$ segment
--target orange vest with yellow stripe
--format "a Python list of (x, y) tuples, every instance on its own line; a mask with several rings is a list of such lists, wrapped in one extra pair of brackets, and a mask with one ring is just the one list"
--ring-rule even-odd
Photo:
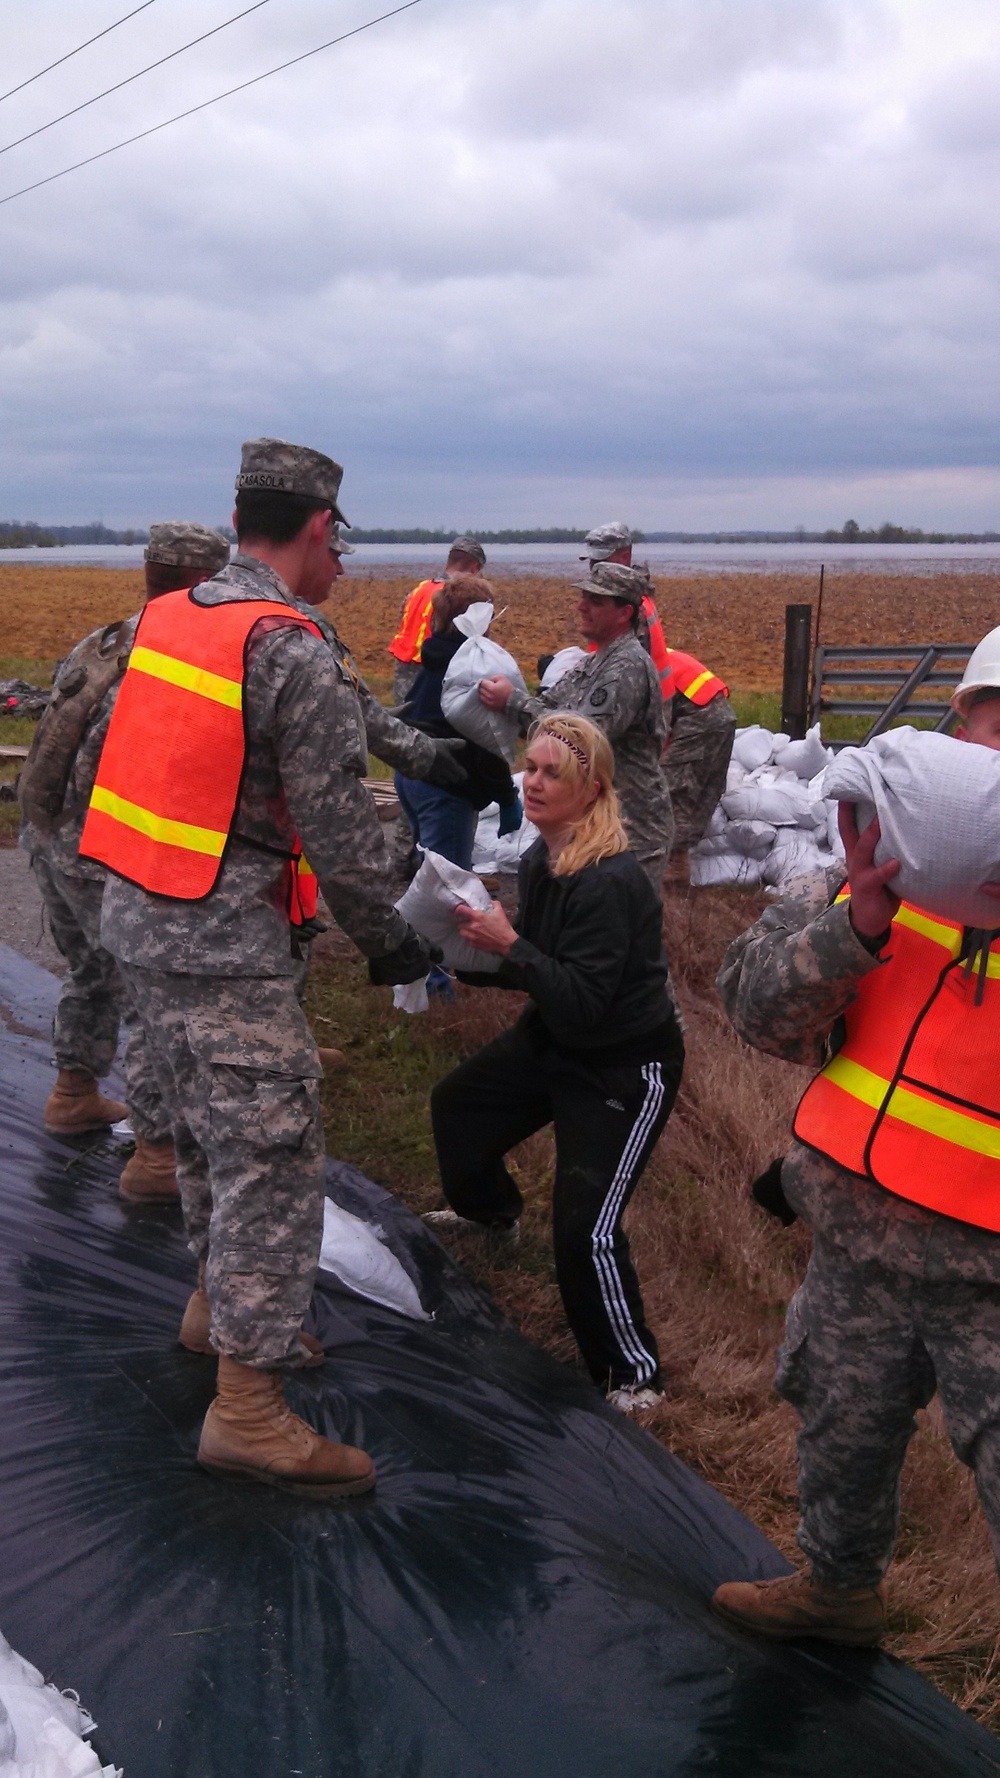
[[(142, 613), (101, 756), (79, 852), (151, 893), (190, 902), (206, 898), (218, 883), (237, 808), (246, 754), (243, 690), (248, 645), (253, 632), (263, 620), (275, 618), (322, 636), (317, 626), (280, 601), (258, 600), (203, 606), (193, 602), (190, 591), (176, 591), (151, 601)], [(296, 844), (289, 861), (288, 902), (290, 919), (297, 925), (316, 914), (316, 881)]]
[(722, 680), (693, 656), (669, 647), (666, 652), (672, 683), (664, 689), (664, 697), (672, 696), (679, 691), (697, 706), (707, 705), (712, 699), (721, 694), (728, 697), (728, 688)]
[(926, 1209), (1000, 1233), (1000, 939), (994, 938), (985, 957), (977, 956), (971, 969), (961, 960), (965, 929), (903, 902), (894, 920), (884, 962), (860, 981), (857, 997), (845, 1013), (846, 1037), (841, 1049), (807, 1088), (793, 1123), (795, 1137), (841, 1166)]
[(419, 662), (423, 644), (430, 632), (432, 616), (432, 601), (434, 593), (445, 583), (441, 580), (424, 580), (415, 587), (405, 602), (399, 629), (389, 645), (389, 652), (402, 663)]

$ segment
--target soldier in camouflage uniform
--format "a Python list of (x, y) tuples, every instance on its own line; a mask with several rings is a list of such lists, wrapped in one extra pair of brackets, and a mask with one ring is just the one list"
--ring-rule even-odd
[[(670, 697), (669, 743), (663, 765), (675, 821), (673, 851), (685, 851), (702, 839), (726, 786), (727, 771), (735, 737), (736, 719), (726, 692), (721, 689), (705, 703), (696, 703), (679, 688)], [(590, 530), (585, 539), (590, 568), (600, 562), (632, 566), (634, 540), (631, 530), (623, 521), (613, 521)], [(647, 579), (639, 633), (643, 645), (648, 647), (664, 687), (664, 697), (669, 697), (668, 685), (677, 683), (670, 670), (670, 656), (653, 596), (654, 589), (647, 567), (641, 568)]]
[[(921, 1207), (794, 1140), (780, 1170), (786, 1203), (813, 1229), (814, 1246), (806, 1278), (790, 1304), (777, 1370), (777, 1390), (802, 1416), (799, 1440), (800, 1543), (812, 1570), (767, 1583), (729, 1582), (716, 1593), (715, 1608), (729, 1620), (776, 1639), (805, 1635), (858, 1644), (876, 1643), (885, 1625), (882, 1583), (898, 1527), (900, 1473), (917, 1412), (939, 1390), (955, 1454), (973, 1470), (995, 1550), (1000, 1554), (1000, 1236)], [(847, 848), (852, 896), (834, 901), (848, 874), (843, 868), (805, 879), (729, 947), (717, 979), (722, 1002), (740, 1037), (758, 1049), (815, 1068), (829, 1059), (831, 1037), (864, 978), (879, 969), (899, 902), (887, 886), (898, 868), (894, 860), (874, 866), (877, 823), (858, 839), (849, 811), (841, 810), (841, 828)]]
[[(80, 856), (80, 839), (101, 752), (139, 617), (133, 616), (89, 635), (71, 651), (57, 673), (52, 701), (42, 721), (19, 784), (22, 812), (21, 845), (27, 850), (49, 917), (54, 940), (69, 966), (55, 1014), (53, 1032), (57, 1084), (45, 1107), (45, 1128), (56, 1134), (77, 1134), (106, 1126), (125, 1116), (126, 1106), (103, 1097), (96, 1083), (110, 1071), (117, 1047), (121, 1017), (128, 1031), (124, 1061), (128, 1111), (136, 1137), (136, 1152), (121, 1176), (121, 1195), (134, 1202), (177, 1199), (169, 1117), (147, 1051), (143, 1025), (123, 994), (123, 981), (113, 958), (100, 944), (100, 922), (105, 873), (101, 865)], [(199, 524), (176, 521), (153, 525), (145, 555), (146, 598), (206, 579), (228, 560), (229, 544), (219, 533)]]
[[(318, 1262), (323, 1219), (324, 1149), (316, 1045), (293, 989), (298, 966), (288, 912), (289, 860), (301, 843), (330, 911), (366, 956), (375, 983), (408, 982), (426, 974), (433, 959), (393, 906), (387, 855), (374, 804), (361, 781), (367, 766), (364, 710), (349, 662), (322, 637), (274, 613), (249, 629), (241, 700), (245, 749), (238, 799), (213, 889), (199, 901), (151, 893), (123, 874), (110, 877), (103, 906), (102, 940), (117, 958), (139, 1006), (162, 1080), (171, 1097), (182, 1202), (191, 1248), (200, 1263), (199, 1284), (185, 1314), (180, 1337), (188, 1349), (219, 1351), (218, 1393), (203, 1426), (198, 1458), (204, 1466), (321, 1496), (362, 1492), (374, 1485), (374, 1468), (365, 1454), (322, 1438), (285, 1407), (279, 1369), (323, 1361), (322, 1351), (301, 1330)], [(340, 466), (317, 451), (264, 438), (244, 445), (234, 519), (241, 546), (231, 565), (187, 597), (205, 611), (264, 599), (312, 619), (335, 579)], [(131, 735), (112, 726), (102, 774)]]
[(584, 639), (596, 643), (596, 652), (537, 698), (513, 687), (508, 679), (498, 675), (481, 682), (480, 695), (488, 708), (511, 710), (525, 733), (534, 721), (553, 710), (577, 711), (599, 726), (611, 741), (615, 757), (615, 786), (631, 848), (659, 894), (675, 827), (661, 759), (669, 725), (656, 671), (634, 633), (647, 582), (640, 570), (597, 562), (587, 580), (573, 585), (581, 594), (579, 608)]
[(727, 695), (720, 691), (705, 704), (697, 705), (683, 691), (677, 690), (672, 700), (672, 717), (669, 742), (664, 761), (664, 768), (675, 816), (674, 851), (688, 850), (703, 838), (726, 787), (727, 775), (736, 733), (736, 717)]

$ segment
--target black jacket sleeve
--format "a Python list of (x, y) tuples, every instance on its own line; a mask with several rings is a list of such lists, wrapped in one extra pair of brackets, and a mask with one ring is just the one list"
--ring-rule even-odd
[(581, 1032), (602, 1024), (615, 1001), (632, 947), (629, 895), (623, 880), (588, 871), (564, 882), (557, 879), (562, 897), (562, 917), (550, 950), (542, 951), (526, 936), (519, 936), (495, 978), (497, 985), (520, 990), (530, 995), (549, 1030), (573, 1041)]

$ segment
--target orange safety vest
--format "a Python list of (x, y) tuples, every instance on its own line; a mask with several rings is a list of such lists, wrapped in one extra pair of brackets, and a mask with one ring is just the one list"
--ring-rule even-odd
[[(246, 743), (243, 709), (243, 685), (249, 638), (262, 620), (275, 617), (322, 637), (317, 625), (278, 600), (236, 600), (225, 605), (201, 606), (184, 590), (160, 596), (144, 608), (102, 752), (79, 851), (151, 893), (185, 901), (204, 900), (218, 883), (236, 814), (245, 761)], [(296, 925), (316, 915), (317, 883), (296, 842), (288, 861), (286, 893), (290, 920)]]
[(669, 690), (663, 689), (665, 698), (679, 691), (698, 707), (705, 706), (720, 694), (728, 696), (728, 688), (723, 681), (695, 657), (669, 647), (666, 651), (672, 682)]
[(432, 617), (432, 601), (434, 593), (445, 584), (443, 580), (423, 580), (413, 590), (405, 602), (399, 628), (389, 645), (389, 652), (399, 661), (405, 663), (419, 662), (423, 644), (430, 632)]
[(847, 1037), (836, 1055), (806, 1089), (792, 1125), (797, 1138), (846, 1169), (873, 1181), (897, 1196), (966, 1223), (1000, 1233), (1000, 938), (994, 937), (985, 956), (975, 956), (971, 970), (960, 958), (967, 941), (962, 927), (903, 902), (893, 921), (891, 940), (882, 965), (865, 976), (844, 1016)]
[(660, 679), (662, 694), (665, 700), (674, 693), (669, 688), (672, 677), (672, 670), (662, 625), (653, 599), (647, 594), (643, 599), (641, 609), (646, 622), (652, 660)]

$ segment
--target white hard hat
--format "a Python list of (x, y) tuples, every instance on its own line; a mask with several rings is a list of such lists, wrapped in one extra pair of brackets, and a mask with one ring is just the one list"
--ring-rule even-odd
[(951, 699), (952, 708), (960, 715), (967, 715), (972, 694), (980, 690), (995, 690), (1000, 696), (1000, 627), (992, 630), (981, 640), (972, 653), (961, 681)]

